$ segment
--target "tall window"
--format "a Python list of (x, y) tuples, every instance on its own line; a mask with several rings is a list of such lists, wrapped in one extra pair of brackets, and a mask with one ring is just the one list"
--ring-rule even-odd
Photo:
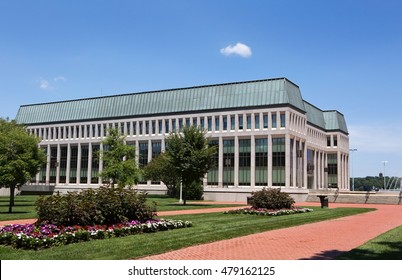
[(280, 124), (281, 128), (285, 128), (286, 126), (286, 115), (285, 113), (281, 113), (280, 116)]
[(200, 125), (202, 130), (206, 129), (205, 128), (205, 121), (204, 117), (201, 117), (200, 120)]
[(181, 132), (183, 129), (183, 120), (181, 117), (179, 120), (179, 131)]
[(208, 117), (207, 119), (208, 125), (207, 123), (208, 127), (208, 131), (212, 131), (212, 117)]
[(251, 162), (251, 140), (249, 139), (240, 139), (239, 142), (239, 170), (238, 179), (239, 185), (250, 185)]
[(89, 150), (89, 146), (87, 145), (81, 145), (81, 160), (80, 179), (80, 183), (82, 184), (86, 184), (88, 179), (88, 168)]
[(215, 116), (215, 131), (219, 131), (220, 129), (220, 117), (219, 116)]
[(258, 186), (267, 186), (268, 184), (268, 140), (265, 138), (261, 139), (255, 139), (255, 185)]
[(92, 145), (92, 162), (91, 167), (92, 165), (91, 176), (91, 183), (93, 184), (97, 184), (99, 181), (98, 175), (99, 173), (99, 165), (98, 154), (100, 149), (100, 145)]
[(57, 160), (57, 146), (55, 146), (50, 148), (50, 175), (49, 182), (52, 183), (56, 183), (56, 172), (58, 163)]
[(235, 116), (233, 115), (231, 115), (230, 120), (231, 126), (231, 130), (235, 130)]
[(272, 141), (272, 181), (274, 186), (285, 186), (285, 158), (286, 160), (285, 151), (285, 138), (273, 138)]
[(337, 185), (338, 175), (337, 158), (337, 154), (328, 154), (327, 158), (328, 160), (328, 186), (336, 187)]
[(70, 165), (70, 172), (69, 177), (70, 175), (69, 182), (72, 183), (77, 183), (77, 171), (78, 153), (78, 146), (71, 146), (71, 150)]
[(59, 183), (66, 183), (66, 177), (67, 159), (67, 146), (61, 146), (60, 149), (60, 162), (59, 167), (60, 165), (59, 176)]
[(172, 119), (172, 132), (176, 132), (177, 130), (176, 123), (176, 119)]
[(277, 115), (276, 113), (272, 113), (271, 118), (272, 116), (272, 128), (277, 128)]
[(165, 121), (165, 133), (169, 133), (170, 131), (169, 125), (169, 121), (167, 118)]
[(216, 147), (216, 153), (214, 156), (214, 158), (215, 166), (210, 168), (208, 172), (207, 177), (208, 185), (218, 185), (218, 175), (219, 157), (219, 141), (217, 140), (210, 140), (209, 142), (209, 146), (213, 146)]
[(238, 115), (238, 123), (239, 121), (238, 126), (239, 130), (243, 130), (243, 115)]
[[(153, 159), (160, 155), (161, 153), (161, 142), (157, 141), (158, 142), (152, 142), (152, 159)], [(151, 184), (160, 184), (160, 181), (151, 181)]]
[(255, 129), (260, 129), (260, 116), (257, 112), (257, 114), (255, 114)]
[(224, 187), (228, 187), (230, 185), (234, 185), (234, 140), (223, 140), (223, 185)]
[(151, 131), (152, 129), (152, 134), (156, 134), (156, 122), (154, 119), (152, 122), (152, 126)]
[(227, 121), (227, 116), (223, 116), (222, 118), (223, 122), (223, 130), (226, 131), (227, 131), (227, 129), (228, 125), (226, 124), (228, 124)]
[[(139, 143), (139, 167), (141, 168), (147, 165), (148, 163), (148, 143), (146, 142), (142, 143)], [(141, 185), (142, 184), (146, 184), (148, 182), (142, 178), (140, 180)]]
[(266, 128), (264, 129), (268, 128), (268, 115), (269, 114), (265, 113), (263, 115), (263, 128)]
[(186, 127), (190, 127), (190, 118), (186, 118)]
[(246, 120), (247, 118), (247, 129), (251, 129), (251, 115), (247, 115)]
[(158, 120), (158, 134), (162, 134), (163, 129), (162, 120)]

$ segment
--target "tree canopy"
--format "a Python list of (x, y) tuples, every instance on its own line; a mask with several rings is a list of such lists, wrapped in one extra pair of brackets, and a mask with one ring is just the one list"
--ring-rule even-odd
[(208, 141), (204, 131), (194, 126), (184, 127), (182, 132), (171, 133), (166, 139), (166, 152), (165, 152), (167, 159), (173, 168), (170, 172), (174, 172), (178, 178), (181, 178), (183, 189), (184, 204), (186, 201), (187, 194), (194, 182), (198, 183), (215, 163), (213, 159), (216, 152), (216, 148), (212, 146), (208, 146)]
[(39, 169), (46, 161), (46, 156), (42, 150), (38, 146), (40, 139), (33, 135), (29, 135), (24, 126), (18, 124), (14, 121), (11, 121), (0, 119), (0, 187), (10, 188), (10, 203), (9, 212), (12, 213), (12, 207), (14, 204), (14, 196), (15, 188), (23, 185), (34, 177), (37, 173)]
[(100, 151), (100, 157), (103, 161), (103, 169), (99, 176), (109, 181), (109, 185), (113, 186), (117, 184), (120, 187), (131, 186), (138, 183), (140, 178), (140, 171), (135, 160), (135, 146), (126, 145), (125, 140), (125, 136), (120, 133), (118, 129), (109, 129), (109, 134), (102, 142), (104, 147), (103, 151)]

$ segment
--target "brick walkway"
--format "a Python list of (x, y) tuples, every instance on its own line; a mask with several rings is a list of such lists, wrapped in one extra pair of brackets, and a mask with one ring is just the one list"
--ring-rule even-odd
[[(402, 224), (402, 205), (340, 204), (332, 203), (329, 208), (344, 207), (361, 207), (376, 208), (377, 211), (336, 219), (271, 231), (205, 244), (190, 247), (158, 255), (150, 256), (143, 259), (168, 260), (264, 260), (268, 259), (279, 260), (314, 259), (331, 259), (340, 254), (359, 246), (381, 234)], [(220, 212), (230, 209), (238, 208), (239, 206), (225, 208), (216, 208), (159, 212), (158, 216), (204, 213)], [(36, 220), (6, 221), (0, 222), (0, 225), (15, 223), (31, 223)], [(317, 203), (298, 203), (297, 206), (317, 206)]]
[[(402, 224), (402, 206), (396, 205), (329, 204), (331, 208), (340, 207), (362, 207), (377, 208), (377, 211), (321, 222), (271, 231), (195, 246), (145, 258), (143, 259), (166, 260), (264, 260), (268, 259), (279, 260), (314, 259), (331, 259), (340, 254), (357, 247), (385, 232)], [(318, 205), (313, 203), (299, 203), (298, 206), (307, 206)]]

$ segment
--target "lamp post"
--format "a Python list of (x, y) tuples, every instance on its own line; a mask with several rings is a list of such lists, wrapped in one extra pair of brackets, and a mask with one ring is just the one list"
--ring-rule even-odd
[(182, 182), (182, 177), (180, 180), (180, 194), (179, 203), (183, 203), (182, 194), (182, 187), (183, 189)]
[(383, 171), (384, 185), (384, 191), (386, 187), (385, 169), (385, 167), (388, 162), (389, 161), (380, 161), (382, 162), (384, 167), (383, 166)]
[(351, 171), (352, 175), (351, 173), (352, 177), (352, 191), (354, 191), (354, 186), (355, 188), (354, 181), (354, 177), (353, 172), (354, 168), (353, 161), (353, 155), (355, 151), (356, 153), (357, 149), (350, 149), (350, 152), (352, 152), (351, 161), (352, 165), (351, 169), (352, 173)]

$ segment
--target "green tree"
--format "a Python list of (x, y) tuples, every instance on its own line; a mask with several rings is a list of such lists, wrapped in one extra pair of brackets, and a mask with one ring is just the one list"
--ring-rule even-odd
[(14, 201), (15, 189), (23, 185), (34, 177), (37, 173), (39, 169), (46, 161), (46, 157), (43, 151), (38, 146), (40, 139), (35, 136), (28, 134), (24, 126), (18, 124), (14, 121), (11, 121), (0, 119), (0, 187), (10, 188), (10, 194), (9, 213), (12, 213), (12, 208), (14, 205)]
[(104, 149), (99, 154), (101, 160), (103, 160), (104, 166), (102, 171), (99, 175), (99, 177), (109, 180), (109, 186), (114, 186), (117, 184), (118, 187), (123, 188), (126, 186), (131, 186), (138, 183), (140, 178), (140, 170), (137, 165), (135, 159), (135, 147), (126, 145), (125, 140), (125, 136), (120, 133), (118, 129), (109, 129), (109, 135), (102, 142)]
[(216, 152), (216, 148), (213, 146), (208, 146), (208, 141), (206, 137), (206, 132), (194, 126), (184, 127), (181, 133), (171, 133), (166, 139), (166, 150), (165, 155), (173, 168), (170, 172), (175, 173), (178, 178), (181, 178), (184, 203), (185, 205), (186, 203), (187, 196), (192, 186), (194, 182), (200, 182), (209, 169), (214, 165), (214, 156)]
[(147, 180), (158, 181), (162, 181), (166, 185), (167, 189), (167, 194), (172, 197), (175, 197), (177, 194), (177, 187), (180, 183), (180, 179), (176, 173), (174, 167), (167, 157), (166, 153), (162, 153), (157, 157), (152, 159), (144, 168), (144, 178)]

